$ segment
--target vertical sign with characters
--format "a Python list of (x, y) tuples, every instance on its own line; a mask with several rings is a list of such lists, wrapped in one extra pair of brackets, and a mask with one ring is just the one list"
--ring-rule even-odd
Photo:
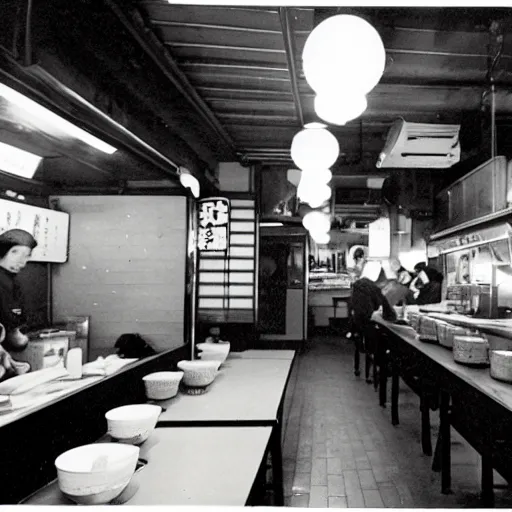
[(198, 224), (198, 235), (197, 246), (200, 251), (227, 251), (229, 246), (229, 233), (230, 203), (228, 198), (213, 197), (215, 198), (208, 198), (198, 201), (198, 213), (199, 217)]

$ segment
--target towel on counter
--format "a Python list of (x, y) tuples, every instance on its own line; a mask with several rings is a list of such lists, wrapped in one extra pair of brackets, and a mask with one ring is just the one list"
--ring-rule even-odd
[(82, 372), (83, 376), (108, 376), (118, 371), (125, 366), (139, 360), (136, 358), (120, 358), (118, 355), (114, 354), (103, 358), (102, 356), (98, 357), (95, 361), (82, 365)]

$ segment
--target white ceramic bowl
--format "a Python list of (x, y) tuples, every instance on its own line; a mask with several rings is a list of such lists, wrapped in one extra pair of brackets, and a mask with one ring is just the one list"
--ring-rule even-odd
[(155, 427), (162, 410), (160, 406), (148, 404), (135, 404), (119, 407), (108, 411), (105, 415), (108, 425), (108, 434), (114, 438), (123, 442), (131, 444), (140, 444), (147, 440), (149, 436)]
[(183, 360), (177, 363), (177, 365), (184, 373), (183, 382), (186, 386), (193, 387), (205, 387), (212, 383), (217, 375), (218, 369), (221, 363), (217, 360), (209, 361), (196, 360), (192, 361)]
[(111, 443), (96, 443), (82, 446), (66, 451), (54, 460), (57, 471), (59, 488), (68, 498), (78, 504), (93, 505), (107, 504), (120, 495), (129, 483), (131, 478), (134, 473), (139, 455), (139, 448), (131, 445)]
[(180, 381), (182, 380), (184, 372), (180, 371), (173, 372), (169, 371), (164, 371), (160, 372), (156, 372), (143, 377), (147, 398), (155, 400), (163, 400), (171, 398), (177, 395)]
[(225, 361), (229, 354), (230, 348), (229, 341), (221, 344), (205, 343), (196, 344), (199, 351), (199, 357), (203, 360), (217, 360), (221, 362), (221, 365)]

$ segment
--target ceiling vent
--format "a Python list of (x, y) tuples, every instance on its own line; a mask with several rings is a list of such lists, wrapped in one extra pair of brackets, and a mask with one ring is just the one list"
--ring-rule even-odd
[(380, 168), (448, 168), (459, 162), (461, 153), (459, 138), (460, 125), (433, 124), (411, 123), (399, 118), (393, 124), (388, 133), (386, 142), (375, 167)]

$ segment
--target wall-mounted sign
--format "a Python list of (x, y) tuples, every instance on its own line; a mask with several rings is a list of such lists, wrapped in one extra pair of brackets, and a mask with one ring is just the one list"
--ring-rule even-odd
[(228, 198), (213, 197), (204, 199), (198, 201), (198, 239), (197, 243), (199, 251), (224, 251), (228, 250), (229, 236), (230, 203)]
[(67, 261), (69, 224), (69, 217), (68, 213), (33, 206), (8, 200), (0, 199), (0, 233), (12, 229), (22, 229), (32, 234), (38, 244), (32, 253), (31, 261), (44, 262), (63, 263)]

